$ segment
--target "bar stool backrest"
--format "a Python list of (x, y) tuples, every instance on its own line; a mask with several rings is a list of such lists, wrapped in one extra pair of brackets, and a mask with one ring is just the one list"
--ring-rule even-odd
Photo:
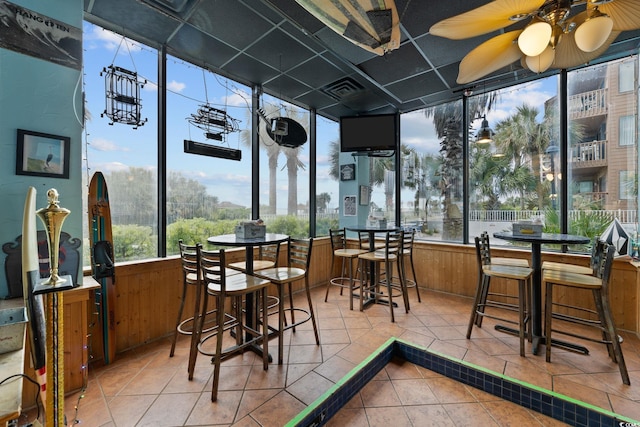
[(393, 256), (399, 256), (403, 242), (404, 231), (391, 231), (386, 233), (384, 252), (385, 252), (385, 258), (388, 259)]
[(598, 270), (601, 264), (602, 258), (606, 256), (606, 250), (607, 243), (599, 239), (599, 236), (595, 236), (592, 246), (590, 261), (590, 267), (592, 268), (593, 272), (596, 277), (602, 277), (598, 275)]
[(206, 286), (209, 291), (220, 292), (224, 292), (226, 284), (225, 255), (224, 249), (214, 250), (204, 250), (200, 244), (197, 245), (200, 262), (201, 273)]
[(374, 242), (370, 242), (369, 236), (369, 232), (365, 231), (360, 231), (358, 232), (359, 244), (359, 248), (363, 250), (371, 250), (371, 246), (375, 243)]
[(199, 259), (197, 245), (185, 245), (182, 240), (179, 240), (179, 245), (184, 283), (194, 284), (198, 281)]
[(346, 249), (346, 232), (345, 228), (340, 229), (329, 229), (331, 242), (332, 250), (333, 251), (340, 249)]
[(475, 236), (476, 253), (477, 257), (478, 265), (480, 269), (480, 273), (482, 273), (482, 266), (491, 264), (491, 259), (489, 238), (488, 233), (484, 232), (479, 236)]
[(265, 245), (260, 246), (259, 251), (259, 257), (258, 259), (266, 261), (270, 261), (274, 263), (274, 266), (277, 266), (280, 250), (280, 243), (275, 243), (277, 244)]
[(608, 295), (608, 289), (612, 268), (614, 256), (616, 251), (614, 246), (604, 242), (602, 245), (602, 255), (603, 256), (599, 257), (598, 264), (594, 272), (596, 277), (599, 277), (602, 281), (602, 292)]
[(300, 239), (290, 238), (288, 244), (288, 263), (289, 267), (298, 268), (302, 269), (308, 272), (310, 263), (313, 244), (313, 238), (305, 239)]
[(413, 246), (415, 235), (415, 229), (414, 229), (410, 231), (412, 232), (403, 232), (402, 249), (402, 253), (406, 255), (410, 255), (412, 254)]

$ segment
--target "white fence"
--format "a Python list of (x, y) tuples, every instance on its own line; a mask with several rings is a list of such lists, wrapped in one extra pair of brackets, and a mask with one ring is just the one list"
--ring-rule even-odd
[[(526, 210), (522, 211), (506, 210), (471, 210), (469, 216), (469, 221), (496, 222), (513, 222), (523, 220), (528, 220), (540, 216), (542, 212), (535, 210)], [(633, 210), (595, 210), (591, 211), (575, 210), (571, 210), (568, 215), (570, 220), (575, 220), (587, 212), (592, 215), (605, 218), (617, 218), (622, 223), (637, 223), (637, 211)]]

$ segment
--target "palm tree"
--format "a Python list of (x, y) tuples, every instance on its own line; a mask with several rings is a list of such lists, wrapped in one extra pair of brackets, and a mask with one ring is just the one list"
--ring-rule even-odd
[[(439, 184), (443, 206), (443, 240), (461, 240), (463, 230), (462, 225), (463, 219), (459, 208), (455, 201), (462, 199), (463, 145), (463, 114), (462, 100), (452, 102), (425, 109), (426, 118), (433, 118), (433, 122), (438, 138), (441, 138), (441, 147), (442, 163), (439, 171), (440, 179)], [(496, 97), (496, 93), (489, 93), (468, 98), (468, 113), (470, 117), (481, 117), (485, 112), (490, 111)]]
[(511, 162), (511, 172), (504, 177), (503, 187), (505, 191), (515, 191), (519, 193), (520, 199), (520, 208), (524, 210), (527, 196), (534, 190), (537, 195), (538, 209), (542, 211), (544, 198), (544, 184), (539, 177), (541, 155), (549, 143), (549, 128), (542, 123), (537, 122), (538, 109), (524, 104), (516, 108), (516, 113), (504, 120), (496, 124), (495, 143), (497, 147)]
[[(269, 188), (269, 197), (268, 210), (267, 214), (275, 214), (277, 203), (277, 177), (278, 157), (282, 147), (274, 142), (269, 136), (263, 121), (259, 121), (258, 126), (258, 136), (260, 147), (266, 151), (268, 162), (269, 176), (269, 180), (268, 184)], [(240, 136), (242, 144), (247, 147), (251, 147), (252, 141), (252, 136), (251, 129), (242, 130)], [(276, 107), (268, 104), (266, 114), (267, 117), (274, 114)], [(251, 116), (251, 111), (248, 111), (248, 115)], [(248, 121), (251, 122), (250, 118)]]
[[(288, 215), (297, 215), (297, 178), (298, 170), (305, 170), (305, 165), (299, 158), (301, 147), (293, 148), (285, 147), (280, 149), (284, 154), (286, 158), (286, 164), (288, 179), (288, 196), (287, 211)], [(308, 135), (308, 119), (302, 116), (306, 114), (301, 114), (298, 109), (293, 108), (289, 109), (285, 109), (285, 116), (297, 121), (302, 124)]]

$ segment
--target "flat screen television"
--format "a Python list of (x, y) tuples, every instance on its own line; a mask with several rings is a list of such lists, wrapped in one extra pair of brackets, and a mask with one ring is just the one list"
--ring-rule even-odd
[(399, 116), (396, 114), (379, 114), (377, 115), (347, 116), (340, 118), (340, 148), (341, 152), (366, 152), (396, 150), (398, 139), (399, 141)]

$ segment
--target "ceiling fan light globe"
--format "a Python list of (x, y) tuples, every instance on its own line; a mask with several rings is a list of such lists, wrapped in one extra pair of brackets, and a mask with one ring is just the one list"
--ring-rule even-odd
[(518, 45), (520, 49), (525, 55), (533, 57), (540, 55), (548, 45), (552, 34), (552, 26), (548, 23), (544, 21), (535, 21), (528, 25), (523, 31), (518, 38)]
[(598, 49), (606, 42), (610, 35), (613, 27), (613, 21), (608, 15), (601, 14), (590, 18), (580, 25), (579, 25), (575, 31), (575, 41), (578, 48), (584, 52), (590, 53)]
[(553, 62), (555, 58), (555, 48), (554, 50), (550, 44), (540, 55), (534, 57), (528, 56), (525, 57), (525, 61), (527, 65), (527, 68), (536, 73), (541, 73), (549, 69)]

